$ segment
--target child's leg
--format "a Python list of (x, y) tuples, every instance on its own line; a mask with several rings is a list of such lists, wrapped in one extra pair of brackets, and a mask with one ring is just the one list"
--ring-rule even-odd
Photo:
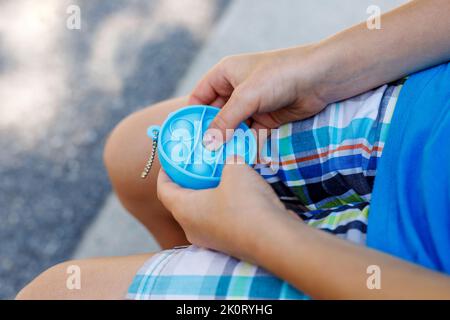
[[(28, 300), (43, 299), (48, 300), (59, 299), (72, 299), (81, 300), (88, 299), (103, 300), (112, 299), (116, 300), (125, 298), (128, 288), (138, 270), (152, 255), (150, 254), (143, 254), (134, 256), (124, 257), (102, 258), (64, 262), (53, 267), (44, 272), (23, 289), (17, 295), (16, 299)], [(72, 266), (79, 267), (80, 275), (80, 289), (68, 287), (66, 283), (74, 284), (69, 277), (74, 276)]]
[[(191, 246), (186, 248), (167, 250), (160, 253), (125, 257), (103, 258), (74, 261), (69, 261), (55, 266), (44, 272), (23, 289), (15, 298), (24, 300), (41, 299), (53, 300), (86, 299), (106, 300), (111, 299), (127, 299), (145, 300), (156, 299), (160, 300), (185, 299), (309, 299), (306, 295), (290, 286), (283, 280), (257, 266), (216, 251)], [(73, 284), (67, 270), (72, 266), (78, 266), (81, 273), (81, 287), (77, 289), (69, 289), (66, 283)]]
[(150, 153), (152, 142), (146, 135), (147, 127), (151, 125), (161, 124), (166, 118), (170, 112), (187, 105), (187, 98), (180, 98), (162, 102), (134, 113), (122, 121), (114, 130), (109, 138), (104, 151), (104, 159), (113, 187), (124, 207), (142, 223), (153, 235), (163, 248), (169, 248), (187, 243), (184, 233), (178, 224), (157, 199), (156, 182), (160, 165), (156, 156), (153, 167), (148, 177), (144, 181), (140, 176)]

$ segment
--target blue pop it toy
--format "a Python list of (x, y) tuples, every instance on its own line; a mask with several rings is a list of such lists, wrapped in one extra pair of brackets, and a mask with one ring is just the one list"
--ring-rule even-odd
[(175, 182), (184, 187), (194, 189), (203, 189), (216, 187), (219, 183), (224, 163), (229, 156), (237, 155), (243, 158), (247, 164), (253, 164), (256, 157), (257, 146), (255, 137), (246, 124), (241, 123), (230, 140), (217, 150), (211, 152), (203, 146), (202, 139), (211, 122), (220, 110), (215, 107), (200, 105), (196, 105), (183, 108), (170, 114), (161, 126), (149, 126), (147, 134), (158, 144), (157, 151), (162, 168)]

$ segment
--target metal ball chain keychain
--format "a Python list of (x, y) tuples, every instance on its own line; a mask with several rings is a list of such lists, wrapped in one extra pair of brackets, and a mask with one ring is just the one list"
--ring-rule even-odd
[(143, 179), (146, 179), (152, 167), (156, 153), (157, 146), (158, 142), (158, 136), (159, 132), (156, 130), (154, 130), (153, 133), (154, 137), (152, 139), (152, 148), (151, 153), (149, 157), (145, 167), (141, 175), (142, 180)]

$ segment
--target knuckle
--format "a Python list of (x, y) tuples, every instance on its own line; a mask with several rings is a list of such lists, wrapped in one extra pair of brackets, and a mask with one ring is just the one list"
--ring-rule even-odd
[(242, 55), (230, 55), (221, 59), (217, 65), (220, 69), (225, 75), (230, 75), (235, 72), (236, 72), (240, 65), (242, 60)]
[(240, 102), (245, 102), (249, 100), (250, 100), (251, 91), (249, 87), (248, 89), (248, 85), (242, 85), (235, 89), (234, 96), (235, 101), (239, 103)]
[(229, 55), (224, 57), (220, 60), (219, 64), (225, 65), (228, 66), (234, 62), (238, 57), (238, 55)]
[(228, 79), (233, 78), (232, 76), (234, 68), (233, 66), (234, 62), (232, 57), (225, 57), (217, 64), (216, 69), (216, 70), (226, 78)]
[(220, 70), (222, 71), (226, 71), (230, 68), (233, 61), (233, 57), (231, 56), (227, 56), (223, 58), (222, 58), (217, 65)]
[(229, 63), (231, 56), (228, 56), (224, 57), (221, 59), (220, 60), (218, 64), (223, 66)]
[(248, 110), (254, 111), (255, 107), (258, 105), (259, 97), (259, 92), (258, 87), (260, 86), (256, 86), (249, 84), (245, 84), (236, 89), (234, 95), (235, 103), (243, 107)]

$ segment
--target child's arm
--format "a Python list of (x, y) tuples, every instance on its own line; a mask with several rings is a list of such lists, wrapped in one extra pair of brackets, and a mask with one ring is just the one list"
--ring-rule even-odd
[[(299, 221), (295, 221), (280, 218), (272, 221), (268, 236), (258, 240), (255, 244), (257, 247), (253, 248), (255, 262), (266, 268), (314, 298), (319, 299), (450, 299), (450, 277), (401, 260), (387, 254), (340, 239), (335, 236), (310, 227)], [(367, 274), (367, 268), (373, 264), (379, 267), (381, 289), (369, 289), (366, 282), (372, 273)]]
[(366, 22), (337, 34), (319, 43), (320, 48), (319, 53), (323, 56), (322, 61), (328, 61), (328, 72), (321, 87), (323, 99), (333, 102), (354, 96), (380, 85), (391, 82), (414, 72), (450, 60), (450, 1), (446, 0), (415, 0), (381, 16), (381, 30), (368, 30)]

